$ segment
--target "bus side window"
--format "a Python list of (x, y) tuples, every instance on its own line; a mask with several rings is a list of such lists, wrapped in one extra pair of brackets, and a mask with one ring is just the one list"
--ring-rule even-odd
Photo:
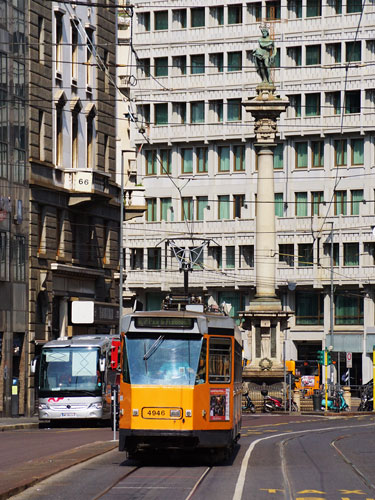
[(195, 385), (205, 383), (206, 381), (206, 365), (207, 347), (207, 343), (206, 339), (203, 339), (202, 345), (198, 366), (196, 378)]
[(209, 382), (214, 383), (230, 383), (231, 379), (231, 338), (210, 338), (209, 345)]
[(128, 360), (127, 358), (126, 341), (124, 337), (122, 339), (122, 345), (121, 349), (122, 357), (122, 368), (123, 382), (128, 383), (130, 383), (130, 378)]

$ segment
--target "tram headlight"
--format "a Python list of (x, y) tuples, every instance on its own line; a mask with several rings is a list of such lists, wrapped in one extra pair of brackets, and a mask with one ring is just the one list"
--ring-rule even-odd
[(95, 403), (91, 403), (88, 408), (92, 409), (96, 409), (101, 410), (103, 406), (102, 402), (97, 402)]
[(44, 410), (49, 409), (49, 406), (47, 404), (43, 403), (39, 403), (39, 410)]
[(188, 410), (188, 408), (185, 413), (186, 413), (186, 417), (192, 417), (192, 410)]

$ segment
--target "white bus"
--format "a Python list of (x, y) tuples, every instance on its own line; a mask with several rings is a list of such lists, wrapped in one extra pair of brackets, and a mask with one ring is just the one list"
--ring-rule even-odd
[(111, 386), (117, 382), (117, 353), (119, 342), (118, 337), (112, 336), (96, 335), (94, 336), (79, 336), (51, 341), (43, 346), (40, 358), (37, 363), (33, 363), (32, 369), (36, 374), (38, 393), (39, 420), (43, 421), (59, 419), (111, 419)]

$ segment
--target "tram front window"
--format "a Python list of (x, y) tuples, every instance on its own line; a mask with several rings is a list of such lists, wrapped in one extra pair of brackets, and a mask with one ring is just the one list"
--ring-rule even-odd
[(196, 382), (196, 377), (202, 345), (202, 338), (192, 339), (166, 338), (162, 335), (158, 336), (146, 337), (126, 337), (126, 349), (129, 368), (130, 380), (131, 384), (148, 385), (194, 385)]
[(40, 367), (39, 390), (39, 395), (42, 396), (57, 392), (62, 393), (90, 393), (90, 395), (101, 394), (101, 376), (98, 365), (99, 361), (99, 349), (75, 348), (64, 347), (64, 348), (47, 348), (42, 351)]

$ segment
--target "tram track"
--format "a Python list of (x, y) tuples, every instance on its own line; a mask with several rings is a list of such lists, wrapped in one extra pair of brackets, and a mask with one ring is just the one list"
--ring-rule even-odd
[[(155, 467), (135, 466), (132, 470), (128, 471), (120, 477), (92, 500), (110, 499), (113, 495), (114, 498), (118, 493), (118, 490), (122, 490), (122, 498), (127, 498), (125, 491), (128, 490), (131, 492), (128, 498), (133, 498), (133, 491), (137, 490), (137, 496), (144, 497), (147, 491), (148, 498), (150, 494), (150, 490), (157, 492), (163, 491), (163, 498), (168, 498), (166, 494), (168, 490), (174, 491), (174, 496), (176, 489), (189, 489), (185, 497), (185, 493), (180, 495), (180, 498), (184, 500), (191, 500), (198, 489), (202, 484), (207, 476), (214, 467), (208, 466), (196, 477), (194, 477), (194, 484), (186, 485), (186, 480), (192, 479), (192, 476), (186, 476), (186, 468), (183, 467), (169, 468), (169, 477), (172, 478), (175, 476), (180, 477), (185, 483), (169, 485), (155, 485), (155, 477), (160, 475), (160, 467)], [(128, 484), (127, 479), (131, 478), (137, 480), (135, 475), (140, 472), (147, 473), (139, 478), (143, 484)], [(143, 482), (146, 476), (150, 479), (144, 483)], [(154, 498), (161, 498), (157, 493)]]

